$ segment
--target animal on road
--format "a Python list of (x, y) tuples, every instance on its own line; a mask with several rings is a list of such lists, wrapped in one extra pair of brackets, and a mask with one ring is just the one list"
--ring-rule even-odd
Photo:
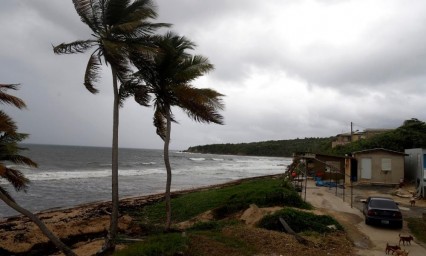
[(389, 243), (387, 243), (386, 246), (385, 253), (388, 254), (390, 253), (388, 252), (392, 252), (392, 256), (396, 250), (400, 250), (402, 248), (398, 245), (389, 245)]
[(411, 245), (411, 241), (414, 239), (413, 236), (409, 235), (410, 236), (401, 236), (401, 234), (399, 234), (399, 245), (400, 245), (402, 241), (404, 246), (406, 243)]

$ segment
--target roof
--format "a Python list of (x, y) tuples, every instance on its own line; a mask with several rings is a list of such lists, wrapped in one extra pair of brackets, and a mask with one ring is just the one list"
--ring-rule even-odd
[(408, 155), (403, 152), (400, 152), (396, 151), (383, 148), (375, 148), (373, 149), (369, 149), (353, 152), (352, 153), (353, 155), (361, 153), (368, 153), (378, 151), (383, 151), (394, 154), (401, 155)]
[(306, 158), (310, 158), (314, 159), (318, 157), (327, 157), (339, 159), (343, 159), (347, 158), (343, 156), (339, 156), (331, 155), (321, 154), (309, 152), (295, 152), (294, 154), (293, 152), (293, 157)]

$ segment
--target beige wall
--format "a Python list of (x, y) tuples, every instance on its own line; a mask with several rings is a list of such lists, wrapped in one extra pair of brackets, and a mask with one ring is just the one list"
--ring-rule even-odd
[[(383, 184), (399, 184), (400, 179), (404, 178), (404, 155), (394, 154), (389, 152), (383, 151), (372, 151), (374, 152), (359, 153), (354, 156), (358, 162), (358, 182), (376, 183)], [(371, 158), (371, 179), (361, 179), (361, 174), (362, 158)], [(391, 159), (391, 171), (382, 171), (382, 159), (384, 158)]]

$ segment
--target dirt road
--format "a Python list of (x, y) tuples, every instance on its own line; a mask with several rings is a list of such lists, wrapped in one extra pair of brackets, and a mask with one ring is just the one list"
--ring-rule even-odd
[[(313, 181), (309, 181), (306, 190), (306, 200), (319, 210), (328, 214), (334, 217), (344, 226), (355, 245), (357, 251), (355, 255), (372, 256), (385, 255), (385, 251), (386, 243), (394, 245), (399, 243), (399, 234), (410, 234), (405, 222), (403, 229), (392, 229), (385, 227), (367, 226), (364, 222), (364, 217), (360, 209), (362, 204), (359, 201), (360, 198), (366, 198), (369, 194), (374, 193), (378, 195), (384, 195), (379, 191), (373, 191), (365, 189), (354, 190), (354, 198), (352, 209), (350, 203), (349, 191), (345, 191), (346, 193), (345, 202), (343, 201), (342, 190), (337, 191), (337, 197), (335, 188), (321, 187), (317, 187)], [(426, 249), (415, 241), (410, 244), (405, 246), (401, 244), (401, 248), (409, 251), (409, 256), (422, 256), (426, 255)], [(400, 208), (404, 216), (410, 215), (411, 208), (400, 204)], [(422, 209), (417, 206), (416, 211), (421, 211)], [(301, 197), (305, 197), (304, 192)]]

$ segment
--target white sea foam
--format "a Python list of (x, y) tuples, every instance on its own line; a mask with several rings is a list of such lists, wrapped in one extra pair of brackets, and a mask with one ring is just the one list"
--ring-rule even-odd
[(143, 162), (142, 165), (154, 165), (158, 163), (155, 162)]
[[(79, 179), (96, 178), (111, 177), (111, 169), (106, 169), (104, 170), (89, 170), (67, 171), (44, 172), (34, 171), (30, 172), (25, 175), (30, 181), (43, 181), (56, 180)], [(119, 176), (137, 176), (157, 174), (164, 173), (165, 171), (161, 169), (152, 169), (142, 170), (135, 169), (131, 170), (119, 170)]]
[(203, 158), (189, 158), (190, 160), (195, 161), (204, 161), (207, 159)]

